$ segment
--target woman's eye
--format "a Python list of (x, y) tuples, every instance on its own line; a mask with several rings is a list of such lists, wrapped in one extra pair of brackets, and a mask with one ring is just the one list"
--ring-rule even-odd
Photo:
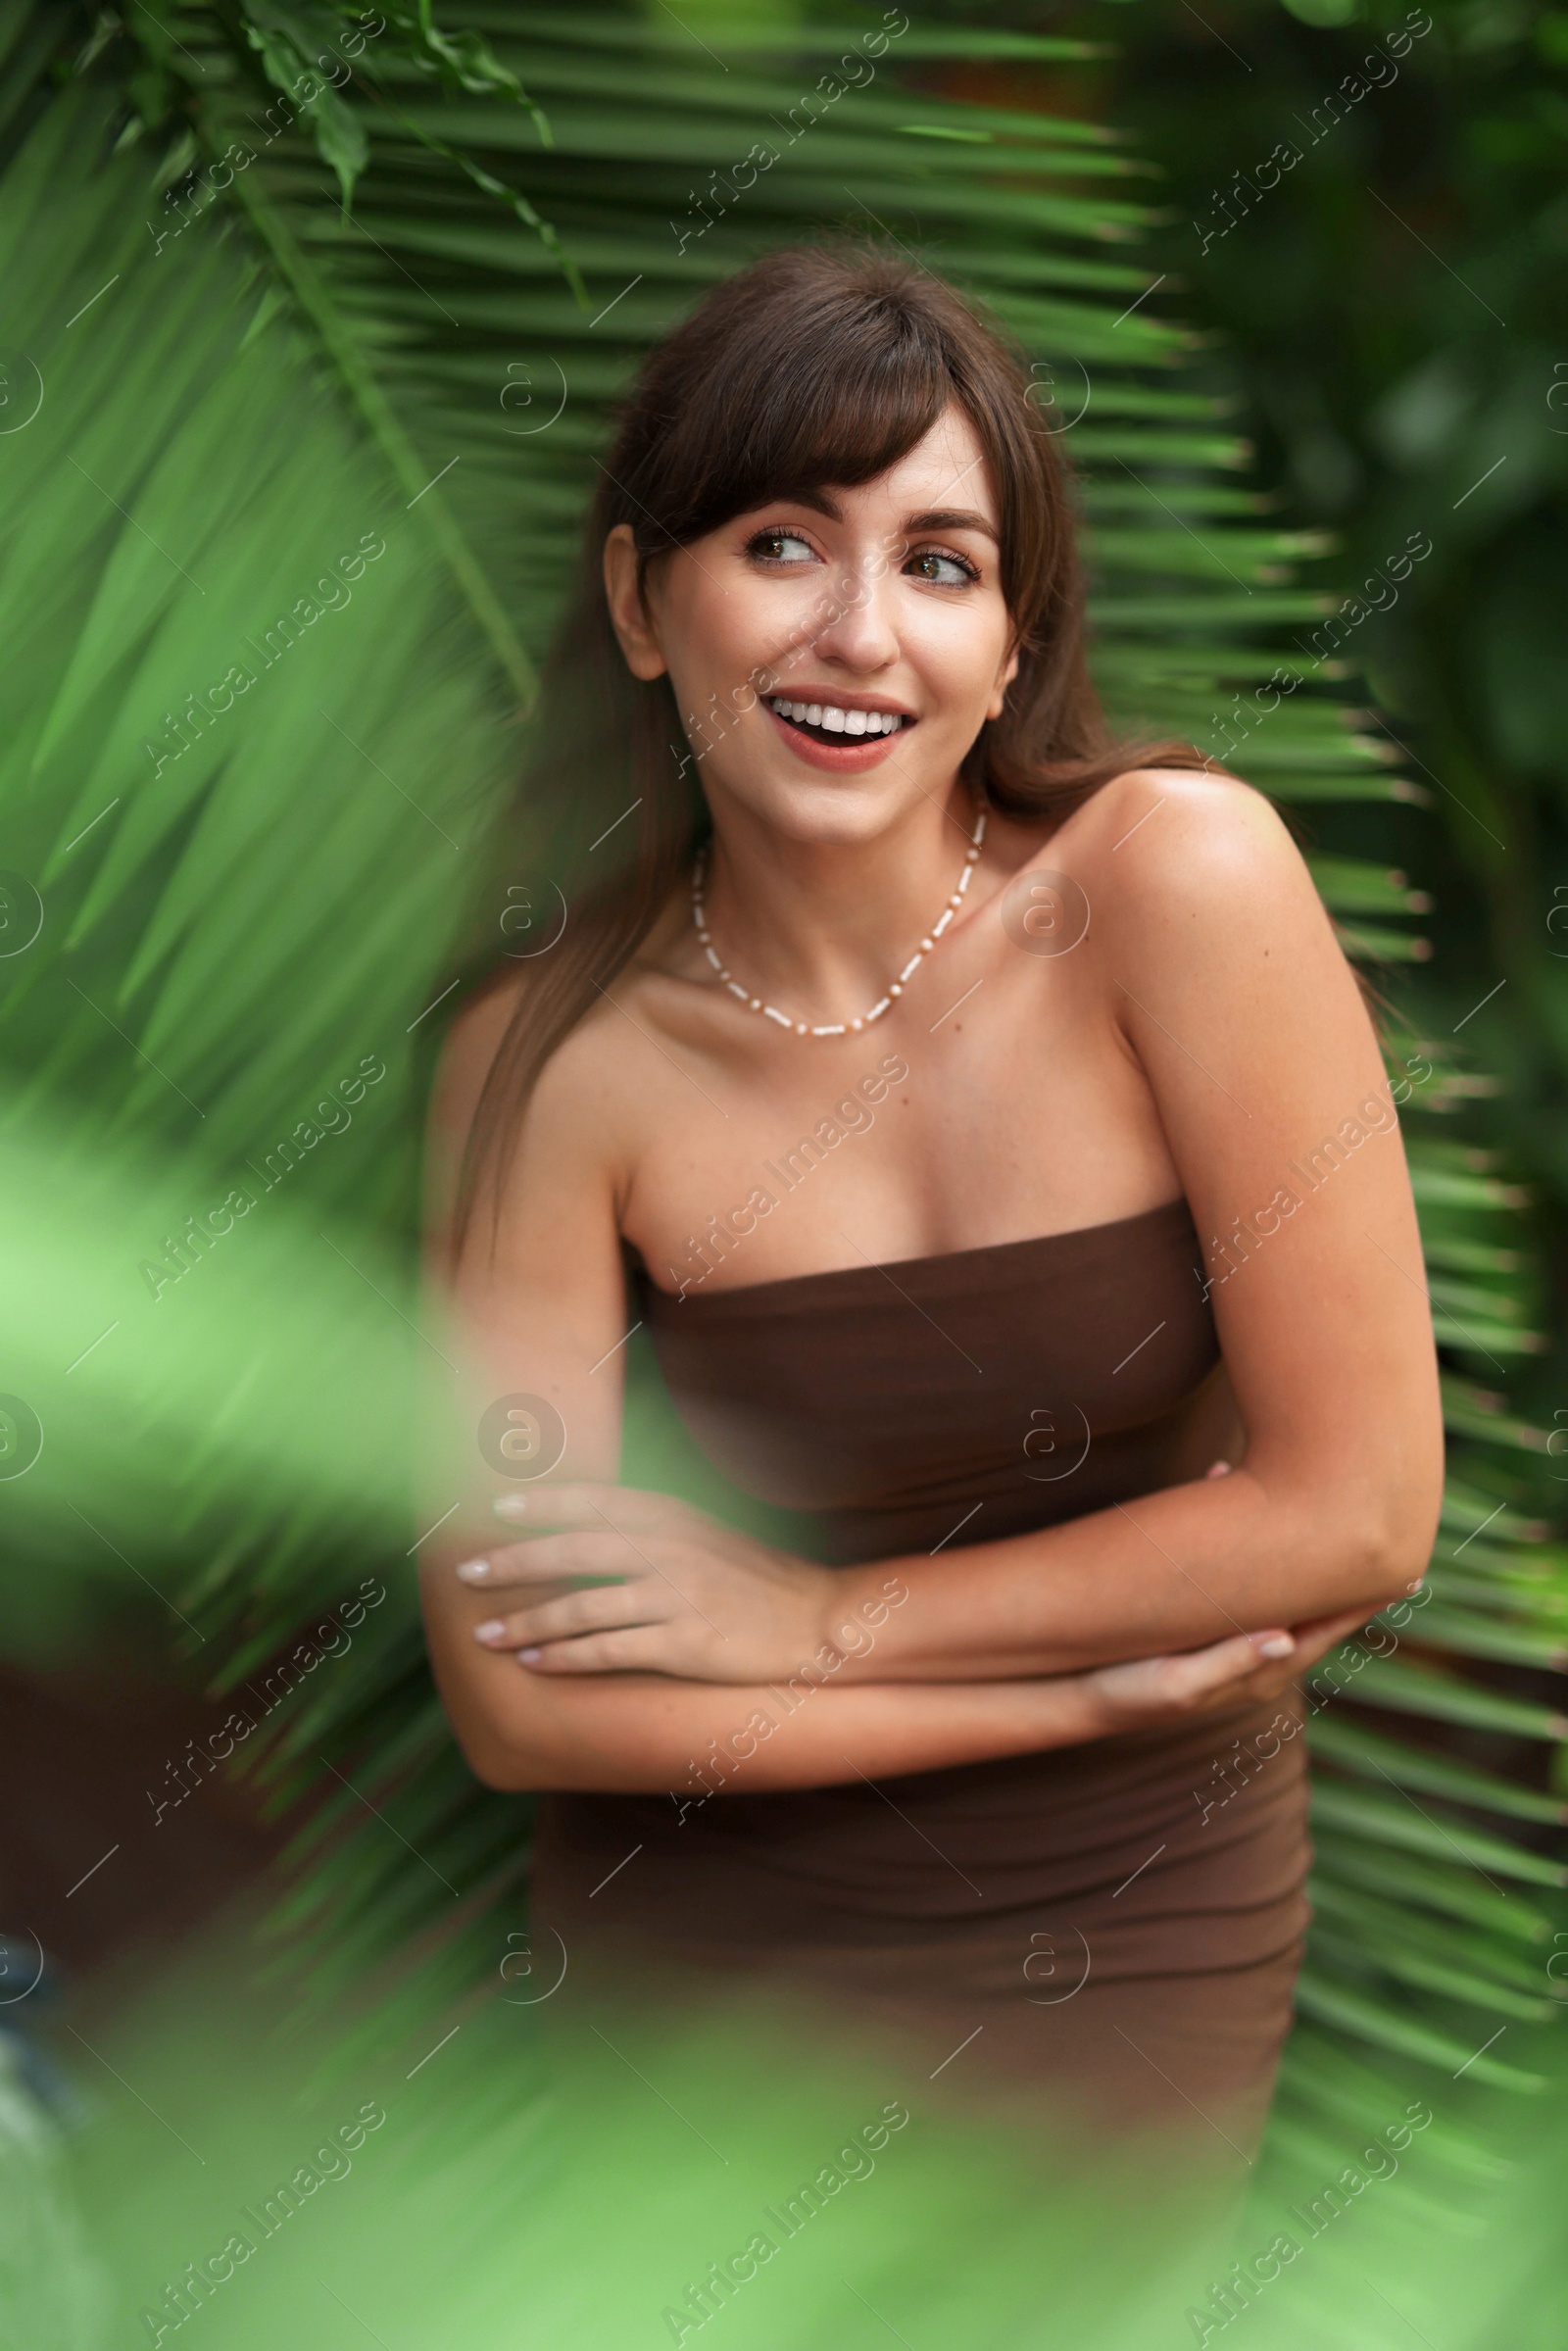
[(811, 559), (813, 551), (802, 535), (786, 529), (769, 529), (760, 533), (749, 543), (748, 552), (763, 561), (789, 563)]
[(931, 583), (946, 586), (967, 586), (979, 577), (974, 567), (961, 558), (935, 550), (924, 550), (914, 557), (906, 568)]

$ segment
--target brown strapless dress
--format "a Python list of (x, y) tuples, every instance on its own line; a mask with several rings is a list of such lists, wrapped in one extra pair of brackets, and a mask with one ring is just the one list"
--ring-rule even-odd
[[(1281, 1710), (1300, 1722), (1295, 1697), (1074, 1748), (805, 1791), (655, 1796), (557, 1793), (541, 1801), (534, 1915), (572, 1954), (562, 2009), (660, 1995), (708, 2007), (733, 1984), (817, 1999), (858, 2029), (881, 2018), (934, 2086), (1062, 2102), (1105, 2127), (1211, 2130), (1241, 2151), (1256, 2140), (1272, 2090), (1307, 1915), (1304, 1740), (1279, 1732)], [(809, 1513), (817, 1557), (838, 1564), (942, 1549), (1021, 1535), (1202, 1475), (1235, 1425), (1190, 1212), (1181, 1199), (1128, 1219), (1018, 1242), (673, 1298), (638, 1274), (638, 1301), (671, 1396), (696, 1442), (730, 1480), (763, 1501)], [(1225, 1765), (1261, 1736), (1266, 1762), (1228, 1774)], [(1151, 1543), (1151, 1579), (1172, 1572)]]

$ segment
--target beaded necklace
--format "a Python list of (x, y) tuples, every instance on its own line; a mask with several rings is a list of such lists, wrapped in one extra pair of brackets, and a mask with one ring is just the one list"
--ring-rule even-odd
[(847, 1022), (812, 1026), (796, 1020), (756, 996), (736, 980), (713, 948), (706, 917), (704, 895), (709, 856), (707, 844), (698, 854), (693, 870), (691, 904), (694, 926), (709, 961), (725, 987), (747, 1008), (801, 1036), (833, 1037), (860, 1031), (885, 1013), (950, 925), (961, 903), (980, 854), (988, 815), (983, 807), (978, 812), (960, 877), (942, 913), (896, 980), (892, 981), (882, 999), (865, 1013)]

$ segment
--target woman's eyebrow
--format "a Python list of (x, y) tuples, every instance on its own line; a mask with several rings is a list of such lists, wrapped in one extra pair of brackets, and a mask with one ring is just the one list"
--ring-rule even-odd
[[(926, 531), (967, 529), (978, 531), (1000, 546), (999, 530), (984, 515), (971, 510), (938, 509), (924, 510), (907, 515), (901, 526), (902, 535), (910, 536)], [(843, 521), (843, 509), (826, 489), (793, 492), (795, 502), (837, 521)]]
[(843, 520), (842, 508), (825, 489), (805, 489), (786, 494), (786, 502), (792, 497), (794, 502), (825, 515), (835, 521)]
[(969, 510), (932, 509), (906, 516), (903, 527), (906, 533), (912, 534), (926, 531), (966, 529), (978, 531), (1000, 544), (998, 530), (984, 515)]

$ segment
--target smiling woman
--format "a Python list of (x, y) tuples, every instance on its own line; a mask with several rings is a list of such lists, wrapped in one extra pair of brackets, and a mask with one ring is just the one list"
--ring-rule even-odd
[[(1423, 1574), (1438, 1507), (1442, 1438), (1414, 1216), (1400, 1154), (1361, 1152), (1295, 1214), (1242, 1282), (1205, 1289), (1203, 1258), (1344, 1107), (1387, 1092), (1368, 1015), (1299, 857), (1266, 801), (1180, 747), (1132, 752), (1107, 740), (1084, 668), (1077, 562), (1060, 462), (1015, 356), (929, 270), (871, 252), (809, 248), (771, 255), (711, 294), (647, 364), (604, 474), (579, 600), (561, 641), (532, 778), (596, 856), (616, 809), (639, 827), (620, 870), (575, 891), (560, 947), (475, 992), (450, 1034), (430, 1129), (430, 1270), (478, 1396), (541, 1398), (565, 1434), (543, 1478), (483, 1486), (425, 1547), (426, 1620), (440, 1690), (473, 1769), (497, 1788), (545, 1790), (535, 1904), (572, 1958), (562, 2019), (636, 1986), (691, 2009), (762, 1976), (897, 2033), (915, 2082), (985, 2032), (965, 2071), (999, 2097), (1068, 2104), (1099, 2132), (1200, 2133), (1230, 2165), (1262, 2127), (1306, 1916), (1303, 1742), (1292, 1742), (1205, 1837), (1193, 1801), (1218, 1751), (1272, 1723), (1292, 1676)], [(627, 1328), (641, 1322), (698, 1445), (751, 1496), (810, 1515), (812, 1543), (791, 1551), (615, 1480)], [(879, 1119), (748, 1228), (744, 1260), (697, 1236), (862, 1075), (868, 1024), (904, 1073)], [(1059, 1934), (1090, 1956), (1070, 1998), (1039, 1994), (1040, 1942)], [(705, 1756), (745, 1754), (745, 1778), (692, 1813)], [(1046, 904), (1077, 907), (1070, 938), (1034, 923)]]
[[(723, 283), (648, 358), (600, 478), (575, 598), (552, 655), (517, 807), (520, 869), (552, 865), (573, 908), (564, 939), (515, 999), (481, 1093), (462, 1184), (463, 1215), (511, 1150), (520, 1108), (540, 1071), (691, 877), (693, 853), (711, 823), (706, 781), (741, 733), (752, 751), (770, 737), (797, 756), (769, 770), (806, 825), (872, 822), (882, 795), (834, 789), (860, 769), (946, 795), (956, 771), (976, 810), (1054, 817), (1140, 761), (1202, 767), (1200, 755), (1180, 743), (1131, 749), (1111, 742), (1086, 671), (1079, 561), (1059, 438), (1046, 429), (1019, 360), (932, 273), (859, 248), (785, 248)], [(883, 631), (891, 594), (924, 692), (895, 692), (874, 652), (870, 671), (855, 667), (856, 639)], [(939, 920), (966, 860), (935, 857), (914, 925)], [(874, 708), (902, 721), (894, 736), (850, 748), (851, 712)], [(649, 635), (644, 594), (654, 586), (670, 612), (669, 657)], [(845, 711), (845, 730), (810, 730), (811, 708)], [(805, 728), (770, 705), (806, 703)]]

